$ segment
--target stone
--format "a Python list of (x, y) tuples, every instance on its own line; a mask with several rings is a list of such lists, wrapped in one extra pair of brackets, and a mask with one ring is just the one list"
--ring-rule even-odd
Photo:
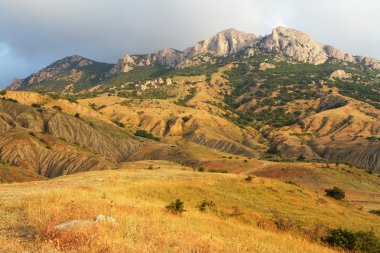
[(168, 78), (166, 80), (166, 84), (169, 86), (173, 84), (172, 79)]
[(113, 217), (104, 215), (102, 214), (100, 214), (96, 216), (93, 221), (94, 224), (103, 223), (105, 223), (111, 225), (117, 225), (116, 221)]
[(116, 226), (117, 224), (116, 220), (112, 217), (101, 214), (97, 214), (92, 221), (88, 220), (73, 220), (69, 221), (59, 224), (54, 227), (57, 230), (66, 230), (82, 228), (87, 228), (96, 225), (101, 224), (105, 224), (109, 225)]
[(333, 72), (330, 76), (331, 79), (351, 79), (352, 77), (353, 76), (349, 73), (347, 73), (343, 70), (337, 70)]
[(263, 62), (264, 63), (260, 63), (259, 68), (260, 71), (265, 71), (267, 69), (274, 69), (276, 66), (274, 64)]
[(81, 228), (89, 226), (93, 224), (91, 221), (85, 220), (70, 220), (72, 221), (68, 221), (55, 226), (54, 228), (57, 230), (67, 230), (77, 228)]

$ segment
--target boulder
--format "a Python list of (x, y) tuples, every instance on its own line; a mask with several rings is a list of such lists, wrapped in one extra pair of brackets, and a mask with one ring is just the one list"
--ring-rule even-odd
[(335, 79), (340, 79), (338, 80), (345, 79), (351, 79), (352, 77), (353, 76), (349, 73), (347, 73), (343, 70), (337, 70), (333, 72), (330, 76), (330, 78)]
[(57, 230), (68, 230), (82, 228), (86, 228), (94, 226), (100, 224), (105, 224), (109, 225), (116, 226), (117, 224), (116, 220), (112, 217), (101, 214), (97, 214), (92, 221), (90, 220), (73, 220), (69, 221), (59, 224), (54, 227)]
[(264, 71), (268, 69), (274, 69), (275, 67), (276, 66), (270, 63), (262, 62), (259, 67), (260, 71)]

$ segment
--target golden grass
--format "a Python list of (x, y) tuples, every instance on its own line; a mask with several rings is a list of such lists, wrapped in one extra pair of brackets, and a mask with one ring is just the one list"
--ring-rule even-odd
[(251, 172), (258, 176), (276, 179), (283, 181), (290, 181), (308, 189), (323, 194), (325, 189), (336, 186), (342, 189), (346, 192), (346, 200), (352, 203), (356, 203), (361, 206), (366, 210), (380, 209), (380, 177), (375, 174), (370, 174), (361, 169), (354, 168), (344, 164), (330, 164), (330, 168), (326, 168), (326, 164), (317, 163), (313, 164), (309, 163), (296, 163), (269, 163), (264, 166), (252, 169)]
[[(18, 252), (22, 249), (32, 252), (335, 252), (311, 241), (312, 237), (318, 238), (325, 228), (339, 226), (352, 229), (373, 229), (376, 234), (380, 233), (378, 218), (344, 202), (338, 202), (296, 186), (269, 179), (256, 178), (250, 183), (246, 182), (243, 175), (204, 173), (194, 172), (183, 167), (157, 161), (159, 169), (149, 170), (127, 169), (112, 171), (91, 172), (63, 177), (48, 181), (0, 185), (1, 204), (0, 210), (1, 217), (5, 217), (0, 224), (0, 251), (11, 252)], [(91, 219), (99, 213), (114, 217), (118, 223), (117, 227), (102, 225), (95, 227), (57, 233), (53, 228), (57, 224), (74, 219)], [(164, 207), (177, 198), (183, 199), (186, 211), (183, 215), (174, 215), (167, 212)], [(198, 210), (197, 206), (202, 199), (211, 200), (216, 204), (216, 210), (203, 213)], [(286, 225), (281, 232), (274, 224), (280, 220)], [(137, 166), (144, 167), (153, 161), (148, 161)], [(165, 165), (171, 168), (165, 170)]]

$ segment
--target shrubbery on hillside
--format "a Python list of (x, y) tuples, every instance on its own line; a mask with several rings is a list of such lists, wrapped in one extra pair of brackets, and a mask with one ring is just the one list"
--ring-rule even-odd
[(150, 139), (157, 141), (161, 140), (157, 137), (156, 137), (152, 134), (144, 130), (137, 130), (135, 134), (135, 136), (137, 136)]
[(345, 197), (345, 192), (341, 189), (337, 187), (333, 187), (332, 189), (327, 189), (325, 190), (326, 194), (326, 196), (328, 196), (338, 200), (343, 200)]
[(169, 203), (165, 208), (170, 212), (174, 214), (180, 214), (186, 211), (184, 207), (184, 202), (179, 199), (176, 199), (176, 201)]
[(341, 248), (347, 250), (351, 252), (370, 253), (380, 253), (380, 240), (376, 237), (372, 231), (361, 231), (355, 232), (338, 228), (340, 229), (331, 229), (326, 236), (322, 238), (322, 241), (331, 246)]

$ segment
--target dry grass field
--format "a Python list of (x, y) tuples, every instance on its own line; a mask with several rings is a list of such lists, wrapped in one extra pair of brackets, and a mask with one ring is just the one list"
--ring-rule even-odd
[[(96, 171), (76, 174), (43, 181), (7, 184), (0, 185), (0, 252), (269, 252), (318, 252), (336, 252), (320, 244), (319, 239), (328, 228), (342, 227), (354, 230), (373, 230), (378, 236), (380, 232), (379, 217), (345, 201), (337, 201), (324, 196), (320, 192), (274, 179), (255, 177), (250, 183), (246, 179), (246, 175), (202, 172), (196, 172), (189, 168), (167, 161), (143, 161), (132, 163), (125, 163), (122, 170)], [(60, 231), (53, 228), (59, 223), (76, 219), (92, 219), (98, 214), (111, 215), (117, 222), (116, 226), (101, 224)], [(165, 206), (178, 198), (184, 201), (185, 213), (175, 215), (167, 211)], [(198, 206), (202, 200), (212, 201), (214, 205), (202, 213)]]

